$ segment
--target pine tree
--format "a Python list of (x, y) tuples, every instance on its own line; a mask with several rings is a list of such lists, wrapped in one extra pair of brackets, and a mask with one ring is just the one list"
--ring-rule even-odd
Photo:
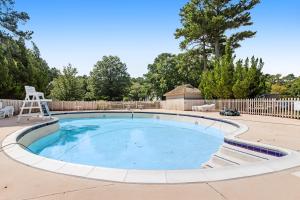
[(215, 83), (216, 83), (214, 79), (214, 71), (209, 71), (207, 70), (203, 72), (201, 78), (201, 82), (199, 86), (199, 88), (201, 92), (202, 97), (205, 99), (212, 99), (216, 98), (216, 88)]
[(1, 38), (6, 37), (11, 37), (15, 36), (24, 38), (25, 39), (30, 39), (33, 32), (31, 31), (23, 31), (19, 29), (19, 23), (23, 23), (23, 24), (29, 20), (30, 19), (29, 15), (25, 12), (19, 12), (14, 10), (14, 6), (15, 2), (14, 0), (0, 0), (0, 44), (1, 42)]
[(219, 59), (215, 59), (214, 72), (214, 79), (216, 83), (216, 96), (219, 98), (227, 99), (233, 97), (232, 90), (233, 83), (234, 67), (234, 62), (233, 64), (234, 59), (231, 48), (230, 42), (228, 42), (226, 46), (225, 54)]
[(232, 89), (234, 97), (238, 99), (243, 98), (247, 98), (248, 96), (249, 82), (247, 74), (248, 72), (248, 68), (245, 64), (245, 66), (243, 66), (243, 61), (241, 60), (239, 60), (236, 64), (234, 76), (234, 84)]
[[(213, 53), (217, 59), (225, 53), (225, 45), (227, 40), (231, 41), (232, 49), (238, 48), (240, 46), (239, 42), (244, 40), (244, 39), (253, 37), (256, 33), (256, 32), (248, 30), (234, 32), (233, 30), (237, 30), (241, 27), (252, 25), (250, 11), (252, 9), (261, 1), (257, 0), (241, 0), (237, 1), (231, 0), (190, 0), (181, 10), (180, 12), (182, 27), (176, 30), (175, 37), (178, 38), (184, 37), (179, 46), (183, 49), (197, 49), (200, 53), (201, 59), (204, 59), (204, 69), (207, 68), (208, 57)], [(229, 29), (233, 34), (225, 34)]]

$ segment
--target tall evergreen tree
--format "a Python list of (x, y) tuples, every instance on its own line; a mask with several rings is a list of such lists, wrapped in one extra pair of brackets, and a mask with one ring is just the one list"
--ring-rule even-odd
[[(190, 48), (199, 50), (201, 57), (204, 61), (204, 69), (207, 69), (207, 61), (212, 52), (216, 58), (218, 58), (225, 53), (225, 45), (227, 40), (231, 41), (232, 48), (234, 49), (240, 46), (239, 42), (252, 37), (257, 33), (252, 31), (248, 30), (234, 32), (233, 30), (239, 29), (240, 27), (252, 25), (250, 11), (255, 5), (259, 3), (259, 0), (241, 0), (237, 1), (231, 0), (190, 0), (181, 10), (180, 12), (182, 27), (176, 30), (175, 35), (176, 38), (184, 37), (180, 44), (181, 49), (185, 49)], [(229, 31), (233, 32), (230, 34), (227, 32)]]
[(13, 98), (20, 99), (24, 98), (25, 93), (24, 89), (24, 85), (30, 85), (34, 86), (38, 90), (48, 94), (48, 89), (49, 83), (53, 80), (52, 72), (45, 60), (44, 60), (38, 55), (39, 50), (36, 46), (35, 49), (28, 49), (25, 45), (24, 39), (14, 40), (8, 37), (4, 37), (0, 46), (0, 71), (3, 73), (0, 73), (1, 84), (0, 85), (0, 98)]
[(19, 29), (19, 23), (23, 23), (27, 22), (30, 18), (28, 14), (25, 12), (19, 12), (14, 10), (14, 6), (15, 2), (14, 0), (0, 0), (0, 39), (3, 37), (8, 37), (6, 36), (15, 37), (13, 36), (21, 37), (25, 39), (30, 39), (33, 32), (31, 31), (24, 31)]
[(209, 71), (207, 70), (203, 72), (201, 76), (201, 82), (199, 86), (200, 90), (201, 90), (201, 94), (204, 99), (212, 99), (217, 98), (216, 96), (215, 87), (216, 89), (215, 85), (216, 83), (214, 77), (214, 71)]
[(264, 64), (262, 60), (262, 59), (255, 58), (254, 55), (250, 60), (250, 66), (248, 71), (249, 89), (248, 97), (251, 98), (257, 97), (257, 96), (261, 94), (266, 93), (266, 83), (265, 76), (262, 71), (263, 66)]
[(234, 84), (232, 89), (234, 97), (238, 99), (245, 98), (249, 97), (248, 96), (249, 83), (248, 78), (248, 67), (247, 65), (243, 66), (243, 61), (241, 60), (239, 60), (236, 64), (234, 76)]
[(266, 92), (266, 81), (265, 76), (262, 72), (263, 63), (261, 59), (259, 59), (252, 57), (249, 61), (248, 57), (245, 61), (240, 60), (234, 63), (234, 57), (230, 48), (230, 44), (227, 44), (225, 54), (220, 59), (216, 59), (213, 70), (208, 71), (208, 70), (203, 73), (201, 77), (201, 82), (199, 87), (202, 93), (203, 97), (207, 99), (216, 98), (224, 99), (233, 98), (253, 98), (258, 96)]
[(232, 93), (233, 80), (234, 70), (234, 62), (233, 64), (234, 59), (230, 45), (229, 41), (226, 46), (225, 54), (219, 59), (216, 59), (215, 62), (214, 69), (214, 73), (215, 87), (216, 96), (219, 98), (228, 99), (228, 98), (232, 98), (233, 94)]

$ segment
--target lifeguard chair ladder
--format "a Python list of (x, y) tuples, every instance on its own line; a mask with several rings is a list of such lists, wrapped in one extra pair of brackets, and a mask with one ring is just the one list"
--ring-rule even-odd
[[(23, 102), (20, 113), (18, 116), (18, 121), (20, 121), (21, 117), (38, 117), (47, 118), (45, 117), (51, 118), (51, 114), (48, 107), (47, 102), (51, 102), (53, 100), (49, 99), (45, 99), (44, 97), (44, 93), (40, 92), (37, 92), (34, 87), (30, 86), (25, 86), (26, 96), (24, 101)], [(36, 111), (38, 112), (33, 112), (33, 108)], [(25, 110), (27, 110), (28, 111), (24, 113)]]

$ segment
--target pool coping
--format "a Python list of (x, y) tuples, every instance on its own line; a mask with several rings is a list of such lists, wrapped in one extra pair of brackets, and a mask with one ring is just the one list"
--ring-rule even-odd
[[(24, 148), (17, 144), (18, 139), (28, 133), (39, 128), (54, 124), (58, 122), (58, 118), (53, 118), (53, 120), (24, 128), (9, 135), (3, 140), (2, 147), (6, 147), (8, 148), (3, 148), (6, 155), (19, 162), (32, 167), (57, 173), (99, 180), (118, 182), (129, 183), (165, 184), (185, 183), (206, 182), (233, 179), (258, 175), (276, 172), (298, 166), (300, 166), (300, 153), (295, 151), (255, 142), (251, 142), (237, 138), (237, 136), (247, 131), (248, 127), (233, 120), (214, 118), (198, 115), (162, 112), (133, 111), (136, 113), (165, 115), (171, 115), (179, 117), (183, 116), (188, 117), (202, 118), (210, 120), (214, 120), (220, 122), (230, 124), (240, 128), (228, 135), (224, 136), (224, 140), (233, 141), (237, 143), (241, 143), (246, 145), (260, 147), (266, 149), (275, 150), (286, 155), (273, 160), (264, 161), (237, 166), (228, 166), (220, 168), (204, 169), (172, 170), (144, 170), (120, 169), (100, 167), (71, 163), (47, 158), (28, 152)], [(111, 113), (133, 113), (128, 111), (87, 111), (83, 112), (65, 112), (55, 113), (54, 116), (70, 114)]]

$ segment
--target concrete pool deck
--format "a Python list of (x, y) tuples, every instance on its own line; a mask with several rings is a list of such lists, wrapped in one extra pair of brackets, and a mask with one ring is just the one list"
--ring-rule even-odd
[[(300, 167), (270, 174), (232, 180), (206, 183), (166, 185), (156, 185), (134, 184), (116, 183), (91, 180), (47, 172), (29, 167), (14, 161), (1, 152), (0, 155), (0, 168), (1, 172), (0, 187), (0, 199), (200, 199), (201, 196), (204, 199), (300, 199), (300, 177), (298, 176)], [(244, 115), (233, 119), (248, 126), (249, 130), (238, 137), (252, 141), (263, 143), (300, 151), (300, 120), (249, 115)], [(32, 121), (28, 122), (16, 123), (16, 119), (5, 119), (0, 121), (0, 139), (1, 141), (9, 134), (37, 122)], [(216, 113), (200, 113), (198, 114), (212, 117), (221, 117)]]

